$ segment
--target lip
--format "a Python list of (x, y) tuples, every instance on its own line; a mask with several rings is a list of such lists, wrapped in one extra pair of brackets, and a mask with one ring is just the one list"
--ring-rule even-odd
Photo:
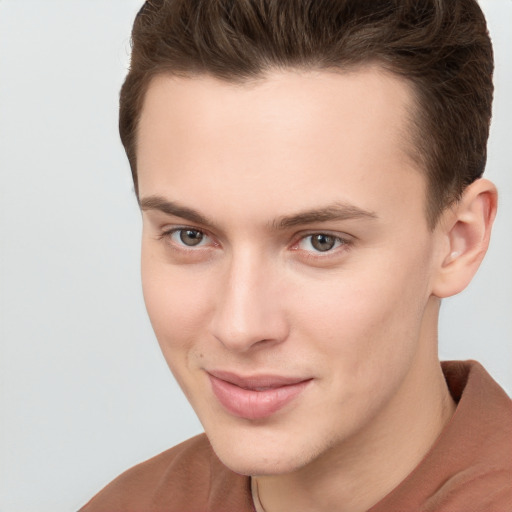
[(269, 375), (240, 376), (231, 372), (219, 371), (209, 371), (208, 375), (214, 394), (220, 403), (227, 411), (235, 416), (253, 420), (267, 418), (287, 405), (300, 395), (313, 379), (309, 378), (300, 378)]

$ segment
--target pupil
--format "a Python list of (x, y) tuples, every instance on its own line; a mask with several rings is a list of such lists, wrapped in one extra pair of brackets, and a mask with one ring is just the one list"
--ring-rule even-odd
[(334, 237), (327, 235), (323, 234), (319, 234), (312, 237), (312, 244), (315, 249), (319, 251), (324, 252), (329, 250), (333, 248), (335, 241)]
[(194, 230), (180, 230), (180, 239), (185, 245), (192, 246), (198, 245), (203, 239), (203, 235), (200, 231)]

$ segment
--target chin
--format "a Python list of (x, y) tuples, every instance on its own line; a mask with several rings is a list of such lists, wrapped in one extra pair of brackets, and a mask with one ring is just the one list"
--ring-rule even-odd
[(229, 454), (225, 456), (216, 452), (223, 464), (236, 473), (249, 476), (267, 476), (291, 473), (299, 469), (305, 465), (303, 461), (295, 461), (285, 457), (276, 457), (274, 454), (270, 456), (266, 454), (261, 454), (254, 456), (245, 456), (242, 454)]
[(265, 440), (263, 434), (259, 439), (247, 440), (239, 442), (232, 438), (219, 440), (214, 436), (208, 436), (217, 456), (226, 467), (239, 474), (250, 476), (267, 476), (291, 473), (300, 469), (317, 457), (310, 446), (306, 449), (302, 443), (297, 444), (290, 440), (269, 439)]

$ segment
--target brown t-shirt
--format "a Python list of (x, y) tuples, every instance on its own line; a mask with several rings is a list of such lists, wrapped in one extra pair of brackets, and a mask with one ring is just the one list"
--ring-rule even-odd
[[(443, 369), (448, 386), (454, 399), (458, 404), (455, 414), (419, 465), (390, 493), (367, 512), (512, 512), (512, 401), (477, 362), (444, 362)], [(239, 475), (226, 468), (215, 455), (206, 437), (203, 433), (123, 473), (92, 499), (80, 512), (254, 512), (249, 477)]]

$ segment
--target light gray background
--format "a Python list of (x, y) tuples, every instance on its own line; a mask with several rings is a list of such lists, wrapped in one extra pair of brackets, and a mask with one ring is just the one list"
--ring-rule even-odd
[[(0, 342), (0, 512), (56, 512), (76, 509), (122, 470), (200, 431), (200, 426), (164, 364), (145, 313), (140, 289), (139, 266), (140, 219), (135, 202), (129, 170), (117, 134), (117, 94), (128, 64), (130, 24), (142, 0), (0, 0)], [(442, 358), (479, 359), (510, 394), (512, 390), (512, 324), (512, 56), (512, 0), (488, 0), (483, 2), (495, 46), (497, 64), (495, 109), (487, 175), (500, 187), (500, 210), (489, 254), (477, 278), (466, 292), (444, 303), (440, 331)]]

